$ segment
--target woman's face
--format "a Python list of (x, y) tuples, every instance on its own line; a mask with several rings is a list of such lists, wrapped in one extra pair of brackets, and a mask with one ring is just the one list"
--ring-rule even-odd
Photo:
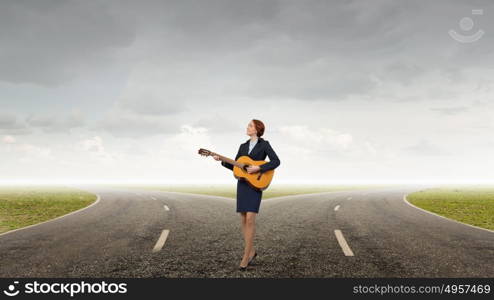
[(246, 134), (250, 136), (255, 135), (257, 134), (257, 130), (255, 128), (254, 122), (252, 121), (251, 120), (248, 124), (246, 132)]

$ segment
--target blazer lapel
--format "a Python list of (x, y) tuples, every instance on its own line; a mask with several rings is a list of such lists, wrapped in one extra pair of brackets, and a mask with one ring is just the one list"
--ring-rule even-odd
[[(261, 149), (261, 145), (260, 145), (264, 140), (262, 138), (258, 138), (258, 140), (256, 144), (254, 146), (251, 151), (248, 155), (252, 157), (253, 156)], [(248, 142), (247, 145), (247, 151), (248, 153), (249, 146)]]

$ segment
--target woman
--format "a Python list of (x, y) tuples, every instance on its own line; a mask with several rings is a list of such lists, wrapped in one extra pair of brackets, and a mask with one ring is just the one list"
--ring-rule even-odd
[[(250, 186), (245, 179), (239, 178), (237, 184), (237, 207), (236, 211), (241, 215), (241, 225), (245, 243), (244, 254), (239, 267), (241, 271), (246, 270), (247, 265), (258, 255), (254, 248), (253, 243), (255, 232), (255, 219), (256, 215), (259, 211), (262, 195), (262, 191), (256, 189)], [(261, 138), (264, 132), (265, 128), (264, 124), (260, 120), (254, 119), (249, 122), (246, 134), (250, 136), (250, 139), (240, 145), (238, 152), (235, 158), (236, 161), (240, 156), (248, 156), (254, 160), (265, 160), (267, 155), (271, 161), (260, 166), (249, 166), (246, 171), (249, 173), (263, 172), (277, 168), (280, 164), (280, 160), (268, 141)], [(233, 165), (222, 161), (222, 165), (227, 168), (233, 170)], [(221, 159), (217, 156), (213, 156), (216, 161)]]

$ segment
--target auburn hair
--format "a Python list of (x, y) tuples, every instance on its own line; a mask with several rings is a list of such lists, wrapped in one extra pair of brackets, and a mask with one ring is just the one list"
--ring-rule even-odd
[(255, 126), (257, 132), (257, 136), (260, 137), (264, 134), (265, 128), (265, 126), (263, 122), (259, 120), (255, 119), (252, 120)]

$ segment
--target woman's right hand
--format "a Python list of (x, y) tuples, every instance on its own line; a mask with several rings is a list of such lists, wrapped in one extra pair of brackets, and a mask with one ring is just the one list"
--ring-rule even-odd
[(217, 155), (213, 155), (213, 158), (218, 161), (220, 160), (219, 156)]

